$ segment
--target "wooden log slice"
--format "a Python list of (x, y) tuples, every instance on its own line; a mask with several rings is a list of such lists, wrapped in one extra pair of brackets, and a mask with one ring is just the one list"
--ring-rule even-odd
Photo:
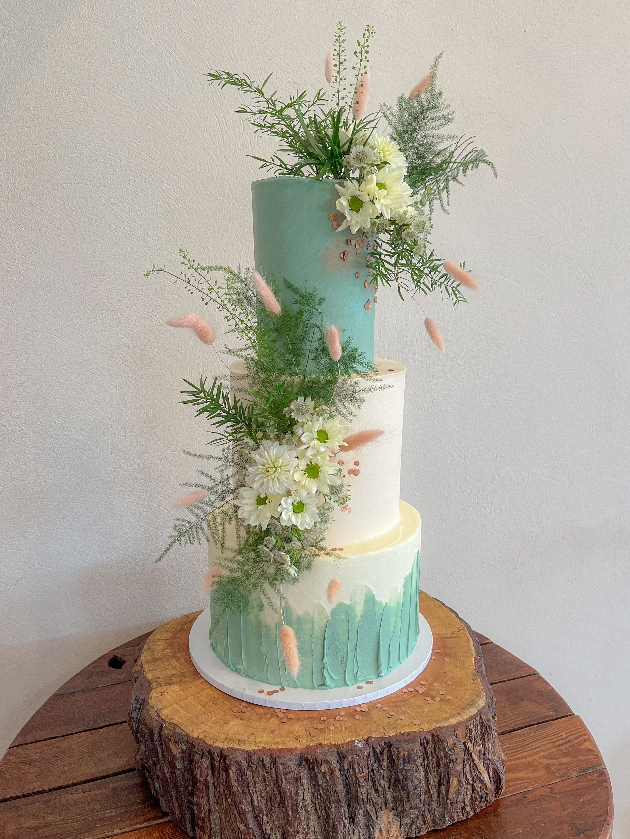
[(159, 627), (146, 642), (136, 664), (130, 722), (138, 748), (136, 762), (162, 807), (185, 832), (198, 839), (402, 839), (417, 836), (466, 818), (487, 806), (502, 793), (505, 761), (498, 739), (494, 698), (486, 678), (480, 646), (468, 625), (442, 603), (423, 594), (419, 603), (434, 635), (434, 650), (428, 667), (407, 687), (376, 702), (333, 711), (280, 711), (250, 704), (224, 694), (199, 676), (188, 653), (188, 633), (198, 613), (178, 618)]

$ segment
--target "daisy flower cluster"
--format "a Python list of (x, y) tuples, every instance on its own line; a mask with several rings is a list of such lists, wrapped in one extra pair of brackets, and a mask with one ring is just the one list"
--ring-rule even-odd
[(404, 154), (392, 139), (373, 131), (359, 131), (354, 135), (350, 149), (343, 159), (352, 177), (335, 186), (340, 196), (336, 202), (336, 209), (345, 216), (339, 230), (347, 228), (354, 234), (361, 230), (368, 236), (395, 230), (401, 238), (413, 248), (426, 250), (426, 240), (431, 228), (430, 217), (424, 209), (428, 196), (414, 197), (411, 187), (405, 180), (407, 164)]
[(345, 444), (344, 440), (350, 429), (325, 406), (317, 406), (311, 398), (299, 397), (288, 406), (284, 413), (295, 422), (291, 433), (279, 440), (265, 439), (251, 454), (245, 482), (236, 500), (238, 515), (248, 525), (266, 530), (274, 519), (281, 526), (297, 528), (300, 532), (310, 530), (325, 518), (334, 505), (345, 503), (347, 496), (341, 475), (341, 467), (335, 460), (335, 456)]

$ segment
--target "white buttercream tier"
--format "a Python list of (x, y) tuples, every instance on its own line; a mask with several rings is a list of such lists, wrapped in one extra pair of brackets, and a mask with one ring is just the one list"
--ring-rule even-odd
[[(338, 456), (350, 487), (350, 500), (346, 508), (336, 510), (331, 519), (326, 536), (326, 545), (332, 548), (349, 546), (389, 533), (399, 522), (400, 479), (405, 377), (405, 366), (395, 361), (375, 359), (376, 374), (367, 377), (363, 404), (351, 424), (350, 436), (365, 431), (383, 431), (378, 438), (352, 451), (342, 450)], [(247, 402), (248, 387), (243, 362), (235, 362), (230, 369), (232, 376), (231, 391)]]
[(384, 433), (375, 440), (354, 451), (342, 450), (338, 459), (344, 461), (344, 470), (359, 470), (359, 475), (347, 474), (351, 496), (346, 510), (336, 510), (331, 519), (326, 536), (326, 542), (329, 547), (346, 547), (390, 532), (399, 523), (400, 479), (405, 379), (405, 366), (395, 361), (374, 359), (378, 372), (371, 384), (383, 389), (365, 393), (365, 400), (351, 425), (351, 435), (370, 430), (379, 430)]

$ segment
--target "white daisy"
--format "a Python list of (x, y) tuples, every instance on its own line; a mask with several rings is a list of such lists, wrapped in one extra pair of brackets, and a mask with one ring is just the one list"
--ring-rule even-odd
[(372, 132), (367, 140), (367, 142), (377, 153), (382, 161), (395, 167), (401, 167), (406, 170), (406, 159), (397, 144), (389, 137)]
[(371, 202), (369, 197), (359, 186), (356, 182), (346, 180), (343, 186), (336, 184), (336, 188), (340, 196), (336, 202), (336, 208), (345, 215), (345, 220), (340, 226), (339, 230), (349, 227), (353, 235), (360, 229), (366, 229), (370, 227), (371, 221), (378, 213), (377, 207)]
[(353, 145), (349, 154), (344, 157), (344, 162), (350, 170), (363, 169), (381, 162), (381, 158), (377, 150), (368, 145), (359, 144), (361, 145)]
[(315, 402), (309, 397), (299, 396), (296, 400), (292, 401), (286, 410), (288, 415), (300, 423), (304, 423), (312, 419), (315, 411)]
[(306, 493), (305, 494), (286, 496), (281, 499), (280, 506), (280, 517), (283, 523), (296, 526), (301, 530), (306, 530), (310, 529), (319, 521), (319, 517), (316, 504), (317, 500), (316, 496)]
[(238, 516), (246, 520), (247, 524), (252, 525), (259, 525), (265, 530), (271, 518), (279, 515), (279, 507), (282, 496), (278, 494), (274, 495), (260, 495), (258, 490), (251, 487), (243, 487), (240, 491), (240, 496), (236, 502), (239, 508), (238, 512)]
[(338, 450), (341, 446), (346, 445), (343, 441), (350, 431), (349, 427), (340, 423), (337, 418), (315, 417), (311, 422), (305, 423), (301, 430), (300, 439), (302, 444), (300, 448), (305, 451), (307, 458), (320, 453), (329, 454)]
[(413, 201), (411, 188), (404, 180), (404, 168), (391, 166), (388, 165), (379, 171), (375, 178), (379, 196), (373, 200), (380, 212), (386, 218), (390, 218), (392, 210), (399, 209), (410, 205)]
[(259, 491), (260, 495), (281, 494), (294, 486), (293, 473), (297, 467), (297, 453), (292, 449), (275, 441), (266, 440), (261, 442), (259, 449), (253, 452), (251, 457), (255, 465), (248, 468), (248, 481), (249, 485)]
[(303, 488), (310, 493), (327, 493), (329, 487), (341, 485), (341, 481), (339, 477), (340, 467), (337, 463), (330, 463), (328, 452), (300, 459), (298, 469), (293, 476), (299, 489)]

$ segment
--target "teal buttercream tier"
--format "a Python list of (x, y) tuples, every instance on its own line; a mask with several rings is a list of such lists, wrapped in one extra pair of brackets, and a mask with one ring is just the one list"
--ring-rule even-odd
[(359, 585), (354, 589), (349, 603), (337, 603), (329, 615), (323, 604), (314, 604), (313, 611), (301, 614), (289, 606), (284, 607), (285, 622), (295, 631), (301, 664), (296, 679), (292, 677), (286, 667), (278, 641), (281, 622), (269, 623), (265, 620), (265, 606), (260, 596), (246, 613), (225, 613), (211, 636), (211, 648), (229, 668), (241, 675), (269, 685), (315, 689), (336, 688), (355, 684), (387, 675), (407, 658), (415, 648), (419, 632), (418, 603), (420, 556), (419, 551), (401, 590), (395, 590), (387, 602), (378, 601), (371, 586)]
[(341, 231), (332, 226), (343, 221), (329, 218), (338, 214), (335, 205), (338, 195), (334, 181), (320, 181), (309, 178), (279, 177), (252, 182), (255, 267), (258, 273), (276, 285), (282, 304), (291, 306), (291, 296), (286, 287), (285, 280), (299, 287), (317, 291), (324, 300), (322, 311), (326, 326), (335, 325), (340, 329), (343, 341), (349, 337), (370, 365), (374, 357), (374, 289), (369, 280), (369, 243), (357, 235), (352, 235), (348, 229)]
[[(210, 635), (211, 648), (226, 666), (241, 675), (267, 685), (323, 690), (353, 685), (385, 676), (406, 660), (416, 647), (419, 631), (418, 601), (420, 572), (420, 517), (413, 507), (401, 502), (401, 523), (388, 534), (348, 548), (345, 555), (318, 557), (312, 569), (284, 591), (284, 620), (295, 632), (301, 666), (295, 679), (287, 670), (278, 639), (282, 622), (278, 609), (271, 609), (260, 596), (243, 613), (224, 612), (211, 606), (213, 626)], [(334, 579), (335, 598), (331, 603), (327, 595)]]

